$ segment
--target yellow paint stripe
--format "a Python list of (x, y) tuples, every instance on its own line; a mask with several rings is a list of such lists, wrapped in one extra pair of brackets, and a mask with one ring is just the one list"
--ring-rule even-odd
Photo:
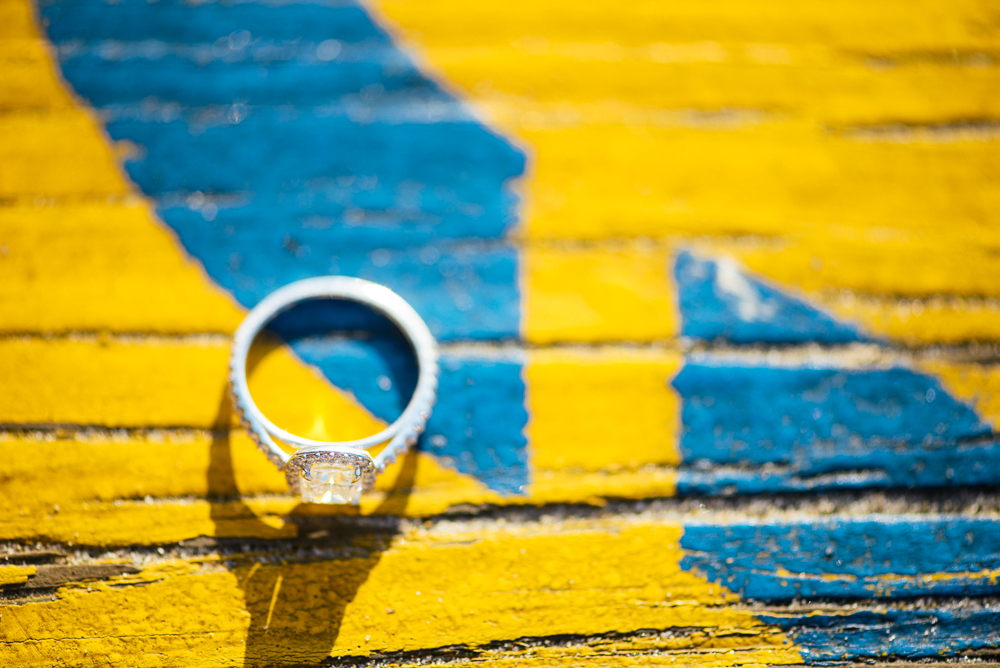
[[(252, 484), (278, 496), (247, 497), (240, 501), (211, 501), (200, 495), (180, 499), (155, 496), (163, 488), (231, 490), (228, 486), (211, 487), (217, 479), (207, 468), (189, 472), (187, 460), (181, 460), (179, 468), (166, 451), (151, 447), (115, 452), (89, 446), (89, 458), (60, 455), (60, 462), (82, 461), (80, 470), (70, 470), (61, 463), (47, 467), (54, 474), (44, 478), (42, 466), (22, 474), (11, 464), (0, 468), (7, 475), (11, 470), (23, 477), (0, 500), (0, 539), (23, 543), (58, 542), (81, 546), (113, 547), (168, 544), (203, 536), (251, 538), (291, 538), (298, 535), (297, 522), (308, 515), (377, 514), (429, 517), (463, 506), (490, 505), (534, 505), (546, 503), (577, 503), (602, 505), (607, 498), (643, 499), (672, 496), (676, 489), (676, 469), (650, 466), (635, 470), (586, 472), (540, 471), (532, 477), (527, 496), (500, 496), (473, 479), (441, 466), (431, 455), (418, 454), (414, 468), (402, 478), (410, 481), (403, 493), (390, 490), (402, 476), (402, 465), (396, 465), (380, 478), (378, 491), (365, 496), (359, 509), (302, 505), (290, 495), (279, 472), (256, 464), (264, 458), (248, 444), (237, 446), (234, 438), (233, 457), (238, 493)], [(46, 454), (46, 448), (34, 453), (19, 442), (6, 442), (0, 449), (5, 455)], [(12, 494), (32, 483), (53, 489), (14, 499)], [(79, 497), (93, 489), (95, 498), (116, 500), (92, 500)], [(169, 481), (169, 472), (177, 471), (178, 481)], [(62, 487), (52, 488), (51, 480), (62, 481)], [(158, 468), (157, 475), (146, 475), (151, 468)], [(145, 460), (141, 467), (133, 460)]]
[(671, 254), (663, 246), (630, 244), (621, 248), (605, 249), (567, 248), (556, 246), (530, 246), (523, 249), (522, 276), (525, 338), (533, 342), (643, 340), (667, 339), (677, 335), (676, 293), (670, 276)]
[[(0, 490), (0, 539), (29, 543), (38, 541), (107, 546), (170, 543), (205, 535), (231, 537), (295, 537), (297, 529), (288, 516), (353, 513), (356, 509), (304, 506), (288, 494), (284, 476), (259, 453), (244, 432), (238, 428), (230, 432), (154, 432), (138, 437), (112, 436), (54, 439), (8, 436), (0, 438), (0, 477), (8, 482)], [(437, 514), (461, 503), (497, 503), (503, 500), (475, 480), (439, 465), (433, 457), (422, 453), (393, 465), (379, 480), (376, 493), (366, 497), (360, 511), (423, 516)], [(240, 502), (224, 500), (240, 494), (269, 496), (251, 497)]]
[(19, 0), (0, 0), (0, 40), (24, 38), (38, 38), (34, 23), (33, 8), (30, 3)]
[(0, 566), (0, 586), (4, 586), (16, 584), (22, 584), (27, 582), (28, 578), (36, 573), (36, 567), (32, 566)]
[(991, 220), (1000, 202), (1000, 192), (993, 187), (998, 165), (996, 141), (922, 142), (868, 142), (825, 132), (806, 122), (763, 123), (735, 129), (666, 127), (639, 119), (636, 125), (614, 124), (521, 128), (518, 133), (535, 149), (534, 176), (527, 185), (529, 196), (525, 232), (531, 238), (574, 237), (588, 239), (636, 235), (659, 236), (671, 233), (711, 234), (826, 235), (831, 225), (865, 229), (876, 227), (904, 230), (936, 231), (951, 241)]
[(1000, 45), (1000, 36), (981, 28), (991, 15), (988, 5), (978, 0), (963, 0), (945, 5), (926, 2), (917, 6), (904, 0), (894, 0), (874, 6), (861, 0), (837, 3), (835, 11), (828, 5), (781, 0), (764, 4), (749, 5), (737, 0), (724, 0), (707, 5), (691, 0), (668, 3), (593, 4), (581, 5), (570, 0), (549, 0), (540, 3), (529, 0), (487, 0), (456, 10), (453, 0), (379, 0), (378, 6), (407, 39), (424, 44), (429, 49), (445, 45), (510, 44), (525, 36), (545, 36), (551, 42), (608, 42), (625, 45), (658, 43), (696, 43), (712, 39), (724, 42), (811, 44), (826, 44), (842, 49), (880, 52), (991, 49)]
[[(73, 104), (65, 91), (60, 87), (47, 52), (47, 46), (42, 41), (35, 39), (0, 38), (0, 68), (5, 73), (0, 82), (0, 110), (8, 111), (15, 109), (46, 109), (69, 108)], [(0, 23), (4, 20), (0, 13)]]
[[(517, 651), (488, 651), (477, 653), (471, 662), (490, 665), (495, 668), (524, 668), (568, 666), (586, 666), (630, 668), (634, 666), (696, 666), (700, 668), (726, 668), (734, 666), (767, 666), (784, 665), (796, 661), (797, 651), (781, 646), (783, 637), (776, 633), (773, 642), (776, 647), (758, 648), (772, 643), (771, 637), (765, 632), (746, 635), (737, 632), (724, 639), (710, 633), (699, 632), (676, 638), (658, 638), (652, 641), (631, 640), (609, 641), (595, 641), (587, 644), (553, 647), (543, 646)], [(399, 666), (417, 666), (422, 664), (402, 662)]]
[(0, 5), (0, 62), (0, 107), (12, 110), (0, 116), (0, 199), (9, 200), (0, 210), (0, 331), (26, 331), (230, 332), (242, 316), (230, 297), (209, 281), (196, 264), (184, 257), (172, 235), (156, 224), (145, 201), (131, 196), (114, 154), (91, 114), (75, 108), (56, 76), (49, 51), (35, 32), (29, 3), (6, 1)]
[(683, 364), (680, 353), (664, 351), (633, 351), (609, 348), (594, 350), (549, 349), (532, 352), (526, 370), (531, 419), (528, 429), (531, 451), (532, 470), (587, 471), (634, 469), (651, 464), (676, 466), (681, 461), (677, 446), (680, 423), (680, 399), (668, 383)]
[(1000, 366), (993, 364), (964, 363), (945, 360), (925, 359), (919, 363), (920, 369), (938, 376), (950, 394), (972, 406), (983, 421), (991, 425), (993, 429), (1000, 429)]
[(812, 294), (813, 298), (841, 318), (861, 324), (863, 330), (913, 346), (937, 344), (966, 344), (972, 342), (1000, 340), (1000, 309), (995, 301), (967, 300), (960, 297), (936, 296), (925, 300), (897, 299), (835, 294)]
[[(220, 517), (218, 507), (204, 501), (173, 501), (243, 494), (286, 494), (284, 479), (254, 448), (241, 429), (226, 430), (233, 422), (225, 387), (229, 341), (219, 338), (176, 339), (95, 337), (88, 339), (13, 338), (0, 341), (0, 357), (13, 372), (0, 382), (0, 420), (15, 424), (48, 423), (143, 428), (131, 436), (88, 435), (8, 436), (0, 442), (0, 468), (11, 483), (0, 494), (2, 535), (15, 540), (65, 540), (98, 544), (179, 540), (199, 535), (269, 535), (285, 525), (278, 517), (293, 511), (287, 498), (261, 506), (261, 513), (275, 519), (260, 527), (246, 508), (233, 517)], [(531, 352), (526, 370), (532, 419), (529, 430), (533, 477), (527, 497), (500, 497), (469, 477), (442, 467), (423, 454), (406, 506), (380, 510), (417, 515), (440, 513), (457, 504), (586, 502), (603, 497), (637, 498), (672, 495), (675, 489), (680, 402), (668, 382), (681, 365), (679, 352), (611, 349), (556, 349)], [(354, 438), (377, 431), (380, 425), (349, 396), (336, 390), (315, 370), (304, 369), (284, 346), (262, 345), (254, 351), (250, 380), (253, 392), (264, 412), (295, 432), (318, 438)], [(374, 513), (384, 499), (376, 495), (363, 508)], [(114, 502), (150, 497), (156, 504)], [(389, 474), (381, 483), (387, 487), (401, 473)], [(56, 488), (46, 483), (54, 478), (65, 482)]]
[(113, 156), (98, 130), (96, 121), (83, 111), (16, 112), (0, 115), (0, 197), (7, 199), (30, 199), (53, 197), (123, 197), (128, 191)]
[(209, 281), (200, 268), (178, 250), (175, 238), (153, 221), (147, 205), (139, 199), (113, 203), (85, 202), (72, 205), (39, 206), (31, 205), (0, 207), (0, 330), (19, 332), (34, 331), (205, 332), (232, 332), (243, 317), (231, 297)]
[[(560, 470), (553, 469), (533, 471), (529, 485), (527, 503), (583, 503), (602, 506), (608, 498), (625, 499), (641, 499), (669, 497), (676, 495), (677, 469), (669, 466), (658, 466), (649, 464), (633, 470), (617, 468), (611, 470), (591, 471), (578, 469)], [(518, 503), (518, 498), (504, 498), (507, 504)]]
[(958, 239), (944, 225), (942, 228), (910, 232), (881, 227), (863, 230), (844, 230), (845, 239), (832, 234), (822, 240), (816, 236), (800, 238), (789, 237), (769, 243), (747, 244), (713, 242), (717, 250), (725, 249), (755, 273), (809, 292), (828, 292), (846, 289), (865, 295), (889, 295), (917, 298), (939, 295), (965, 295), (977, 297), (1000, 294), (1000, 259), (996, 256), (1000, 246), (1000, 235), (991, 229), (969, 230), (967, 236)]
[[(855, 108), (837, 98), (855, 89), (857, 105), (881, 98), (882, 112), (861, 109), (855, 122), (897, 122), (911, 112), (931, 120), (950, 121), (956, 118), (949, 104), (967, 104), (966, 118), (990, 117), (998, 69), (932, 66), (927, 62), (876, 72), (854, 63), (837, 82), (816, 43), (835, 49), (871, 48), (871, 54), (899, 48), (951, 54), (963, 40), (992, 50), (998, 39), (969, 31), (960, 17), (979, 16), (983, 8), (975, 1), (945, 10), (925, 7), (900, 15), (862, 10), (801, 10), (786, 1), (765, 9), (728, 3), (708, 9), (689, 3), (612, 9), (571, 10), (562, 2), (488, 4), (455, 12), (448, 2), (423, 3), (389, 0), (379, 3), (389, 24), (421, 55), (425, 66), (439, 73), (533, 151), (533, 168), (527, 184), (526, 236), (536, 238), (598, 238), (641, 235), (659, 236), (670, 231), (782, 234), (825, 225), (934, 227), (946, 219), (955, 239), (997, 210), (996, 153), (990, 142), (867, 143), (831, 133), (797, 110), (789, 94), (847, 115)], [(718, 62), (738, 59), (725, 44), (741, 45), (740, 60), (767, 60), (762, 43), (775, 52), (792, 43), (826, 72), (820, 74), (792, 65), (761, 64), (729, 82), (712, 79), (732, 70)], [(670, 109), (739, 109), (749, 107), (781, 114), (772, 121), (740, 128), (752, 115), (691, 116)], [(707, 60), (701, 65), (650, 63), (658, 48), (667, 60)], [(738, 96), (747, 89), (776, 96), (752, 105)], [(925, 89), (926, 76), (936, 76), (957, 91), (949, 97), (938, 85)], [(770, 79), (787, 70), (797, 72), (804, 84)], [(693, 87), (711, 97), (676, 98)], [(551, 21), (552, 16), (574, 15), (573, 21)], [(900, 77), (915, 77), (909, 84), (899, 83)]]
[[(959, 67), (944, 55), (939, 61), (895, 62), (877, 68), (863, 54), (845, 54), (824, 46), (787, 46), (783, 44), (701, 42), (648, 44), (627, 46), (604, 39), (592, 42), (562, 42), (528, 35), (505, 45), (439, 46), (426, 50), (431, 62), (459, 86), (468, 91), (506, 127), (511, 127), (520, 112), (558, 123), (598, 122), (604, 120), (630, 121), (629, 117), (646, 113), (662, 119), (698, 118), (690, 110), (743, 109), (808, 117), (833, 125), (884, 123), (928, 123), (943, 119), (996, 117), (1000, 112), (1000, 101), (994, 93), (1000, 83), (1000, 68), (992, 67), (990, 55), (965, 56), (972, 66)], [(671, 110), (688, 110), (687, 114), (665, 112)]]
[[(229, 340), (221, 337), (167, 338), (94, 336), (90, 337), (53, 339), (22, 337), (0, 340), (0, 357), (7, 371), (0, 380), (0, 423), (13, 424), (64, 423), (113, 427), (180, 427), (207, 428), (231, 423), (227, 385)], [(265, 342), (256, 346), (251, 356), (250, 387), (262, 411), (296, 431), (313, 434), (326, 433), (324, 424), (336, 425), (335, 431), (349, 439), (376, 432), (378, 424), (352, 397), (334, 388), (317, 370), (303, 366), (287, 347)], [(317, 416), (324, 416), (326, 422), (316, 423)]]
[[(8, 640), (0, 651), (5, 663), (36, 666), (56, 655), (80, 657), (89, 652), (120, 651), (122, 664), (154, 651), (169, 665), (224, 666), (245, 651), (248, 664), (289, 662), (317, 663), (328, 656), (366, 655), (374, 651), (401, 651), (460, 644), (479, 645), (498, 640), (568, 633), (590, 634), (646, 628), (701, 627), (705, 635), (742, 647), (770, 648), (777, 663), (793, 663), (801, 660), (774, 630), (756, 621), (751, 612), (731, 607), (737, 597), (679, 568), (681, 526), (621, 520), (458, 532), (416, 532), (396, 541), (389, 549), (372, 557), (308, 563), (263, 564), (248, 578), (252, 565), (246, 562), (231, 571), (179, 567), (143, 588), (111, 588), (99, 582), (90, 592), (64, 588), (56, 601), (1, 607), (0, 636)], [(282, 582), (272, 609), (271, 602), (278, 577)], [(111, 636), (131, 639), (128, 644), (108, 641)], [(270, 609), (271, 618), (266, 635), (262, 631)]]

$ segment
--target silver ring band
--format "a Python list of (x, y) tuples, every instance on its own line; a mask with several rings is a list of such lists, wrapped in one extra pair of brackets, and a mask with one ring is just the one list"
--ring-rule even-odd
[[(363, 279), (341, 276), (325, 276), (297, 281), (278, 289), (256, 305), (248, 314), (235, 333), (230, 362), (230, 389), (234, 407), (242, 423), (258, 446), (273, 463), (285, 471), (291, 487), (308, 500), (315, 501), (313, 491), (302, 488), (309, 485), (310, 467), (321, 463), (325, 476), (333, 471), (342, 478), (348, 468), (353, 468), (364, 489), (372, 488), (376, 476), (417, 441), (424, 428), (436, 399), (439, 372), (437, 342), (418, 313), (401, 297), (386, 287)], [(323, 298), (348, 300), (363, 304), (383, 314), (396, 324), (413, 346), (418, 366), (418, 380), (412, 397), (401, 415), (385, 429), (369, 437), (350, 441), (321, 441), (299, 437), (275, 425), (262, 413), (250, 395), (246, 372), (246, 361), (253, 340), (275, 316), (304, 301)], [(388, 445), (374, 458), (365, 450), (387, 441)], [(291, 456), (277, 445), (276, 440), (297, 447)], [(329, 503), (357, 503), (353, 492), (350, 501), (319, 501)]]

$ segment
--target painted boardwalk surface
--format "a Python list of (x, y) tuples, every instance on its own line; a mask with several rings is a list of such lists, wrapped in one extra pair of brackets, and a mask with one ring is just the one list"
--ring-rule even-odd
[[(773, 665), (996, 658), (1000, 652), (1000, 125), (1000, 10), (991, 2), (698, 2), (586, 4), (548, 0), (458, 3), (442, 0), (184, 2), (180, 0), (0, 0), (0, 664), (14, 666), (283, 666), (489, 663), (495, 665)], [(411, 301), (443, 343), (441, 398), (421, 444), (357, 510), (300, 505), (232, 419), (224, 386), (230, 336), (246, 309), (286, 282), (334, 272), (385, 282)], [(251, 387), (274, 421), (311, 437), (351, 438), (370, 432), (399, 413), (416, 378), (405, 346), (387, 323), (344, 305), (306, 306), (285, 314), (254, 353)]]

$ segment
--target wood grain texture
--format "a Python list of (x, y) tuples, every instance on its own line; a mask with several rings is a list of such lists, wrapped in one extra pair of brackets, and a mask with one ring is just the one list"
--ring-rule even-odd
[[(601, 523), (517, 529), (512, 531), (405, 535), (390, 546), (358, 546), (360, 554), (325, 560), (259, 564), (254, 560), (193, 562), (170, 560), (146, 568), (141, 575), (150, 584), (140, 589), (97, 587), (47, 603), (6, 610), (3, 621), (17, 645), (20, 662), (59, 650), (79, 656), (85, 648), (106, 649), (99, 636), (131, 619), (142, 619), (131, 633), (148, 638), (149, 647), (138, 643), (120, 646), (124, 659), (160, 652), (173, 665), (225, 665), (246, 644), (245, 664), (316, 663), (331, 653), (335, 655), (411, 650), (454, 645), (478, 645), (501, 639), (574, 633), (585, 634), (642, 628), (695, 627), (711, 637), (758, 628), (751, 613), (733, 607), (735, 596), (679, 568), (679, 526)], [(774, 646), (775, 663), (798, 661), (793, 650), (784, 646), (780, 635), (764, 632), (754, 642)], [(31, 640), (55, 618), (66, 616), (91, 622), (76, 623), (45, 642)], [(206, 614), (195, 612), (187, 601), (204, 601)], [(151, 618), (145, 610), (159, 600), (161, 611)], [(585, 615), (566, 617), (566, 608), (585, 611)], [(167, 628), (181, 632), (171, 639), (163, 634)], [(177, 629), (178, 615), (188, 619)], [(598, 559), (603, 568), (591, 568)]]
[[(998, 272), (970, 270), (990, 265), (989, 201), (996, 192), (994, 82), (993, 39), (983, 27), (997, 20), (985, 4), (957, 6), (951, 18), (931, 20), (936, 29), (913, 27), (914, 16), (863, 7), (803, 10), (781, 3), (749, 9), (732, 5), (655, 7), (640, 3), (597, 21), (587, 11), (570, 22), (544, 22), (559, 3), (542, 8), (485, 3), (461, 18), (452, 17), (446, 3), (422, 6), (403, 0), (380, 5), (403, 39), (439, 74), (480, 106), (484, 114), (533, 149), (522, 235), (529, 239), (759, 235), (766, 244), (706, 239), (703, 246), (732, 253), (760, 274), (807, 296), (876, 333), (914, 344), (995, 339), (994, 305), (977, 300), (996, 291), (982, 284)], [(478, 25), (474, 41), (451, 26)], [(909, 299), (934, 305), (912, 314)], [(534, 336), (533, 312), (528, 310), (525, 328)], [(962, 87), (953, 96), (943, 92), (952, 84)]]
[[(0, 663), (29, 666), (269, 666), (466, 664), (727, 666), (990, 658), (1000, 646), (1000, 509), (997, 240), (998, 12), (988, 3), (628, 3), (612, 7), (561, 2), (197, 3), (0, 0), (0, 617)], [(245, 310), (282, 283), (327, 272), (357, 275), (390, 285), (415, 305), (442, 342), (441, 396), (419, 450), (393, 466), (357, 509), (300, 504), (234, 421), (225, 390), (229, 337)], [(349, 438), (372, 432), (400, 412), (416, 377), (408, 348), (385, 320), (337, 307), (295, 309), (254, 349), (250, 384), (265, 414), (306, 437)]]

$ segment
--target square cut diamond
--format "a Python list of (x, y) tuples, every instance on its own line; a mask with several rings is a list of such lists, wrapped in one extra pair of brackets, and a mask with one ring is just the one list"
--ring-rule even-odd
[(362, 493), (363, 481), (360, 469), (353, 464), (345, 462), (317, 462), (310, 467), (307, 474), (303, 474), (300, 483), (301, 496), (304, 501), (313, 503), (358, 505)]

